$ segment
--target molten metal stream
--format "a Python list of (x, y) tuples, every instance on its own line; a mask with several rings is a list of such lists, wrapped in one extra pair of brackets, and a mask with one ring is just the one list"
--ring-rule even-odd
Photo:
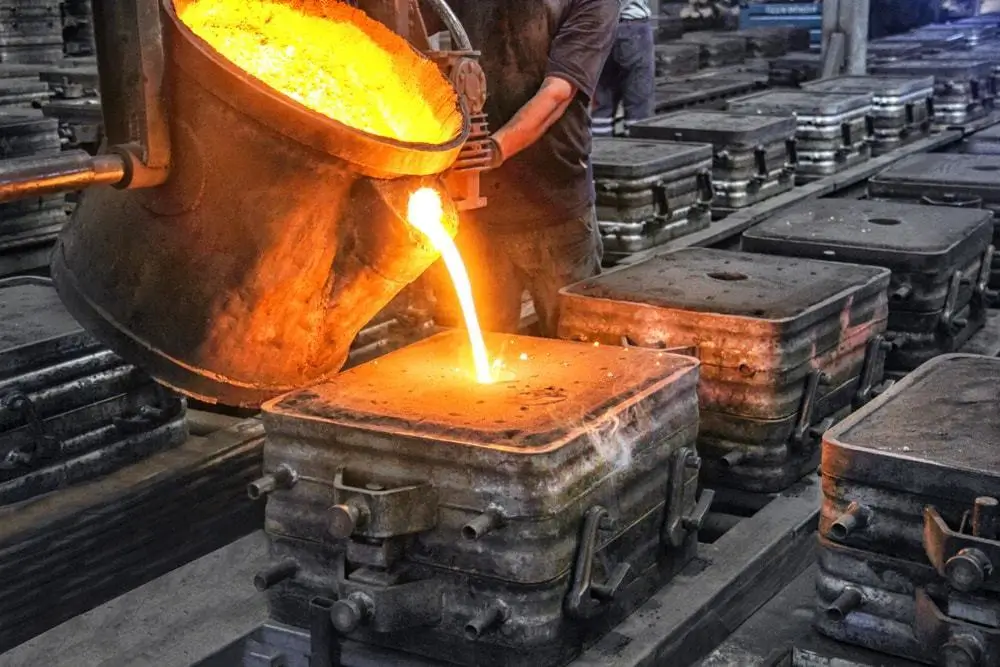
[(408, 207), (408, 222), (428, 238), (430, 242), (441, 254), (454, 286), (462, 311), (470, 341), (477, 383), (488, 384), (494, 382), (482, 332), (478, 320), (467, 270), (455, 244), (442, 223), (443, 211), (442, 203), (438, 192), (431, 188), (423, 188), (418, 190), (410, 197)]

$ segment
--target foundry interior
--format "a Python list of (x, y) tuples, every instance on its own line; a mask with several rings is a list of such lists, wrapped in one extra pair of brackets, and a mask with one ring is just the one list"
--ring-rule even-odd
[[(617, 105), (606, 136), (593, 136), (588, 172), (603, 255), (599, 273), (558, 286), (556, 308), (524, 294), (515, 330), (497, 332), (471, 287), (493, 260), (460, 249), (467, 220), (521, 210), (491, 176), (503, 164), (488, 43), (481, 43), (489, 0), (0, 0), (0, 667), (651, 667), (1000, 667), (1000, 45), (1000, 2), (965, 0), (661, 0), (648, 3), (650, 18), (613, 20), (653, 23), (655, 74), (652, 117), (633, 119)], [(589, 2), (509, 0), (516, 7), (572, 7), (559, 21)], [(544, 262), (548, 248), (528, 244), (523, 261)], [(560, 108), (590, 118), (577, 93)], [(531, 50), (511, 48), (508, 69)], [(445, 294), (462, 308), (445, 313)]]

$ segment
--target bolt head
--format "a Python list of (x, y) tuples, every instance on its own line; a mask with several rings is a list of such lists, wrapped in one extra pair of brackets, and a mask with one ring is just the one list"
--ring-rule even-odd
[(330, 613), (331, 621), (336, 630), (342, 634), (349, 634), (355, 631), (360, 625), (362, 618), (362, 611), (358, 603), (349, 599), (336, 602), (331, 609)]
[(965, 549), (948, 560), (945, 565), (945, 575), (951, 585), (958, 590), (964, 592), (970, 592), (979, 589), (985, 581), (989, 573), (989, 563), (981, 558), (979, 553), (973, 550)]
[(942, 646), (941, 655), (941, 664), (945, 667), (978, 667), (980, 664), (982, 651), (977, 642), (970, 637), (959, 636), (950, 640)]

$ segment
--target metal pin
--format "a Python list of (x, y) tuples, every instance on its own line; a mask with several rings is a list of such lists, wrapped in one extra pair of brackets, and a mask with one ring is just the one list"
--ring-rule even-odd
[(291, 467), (286, 464), (281, 464), (271, 473), (249, 484), (247, 489), (248, 495), (252, 500), (257, 500), (274, 491), (280, 489), (289, 489), (298, 481), (298, 474)]
[(861, 591), (853, 587), (845, 587), (843, 591), (833, 603), (826, 607), (825, 612), (827, 618), (832, 621), (843, 621), (850, 612), (858, 608), (864, 599)]
[(842, 540), (846, 538), (854, 531), (859, 528), (864, 528), (868, 523), (871, 517), (871, 510), (857, 502), (852, 502), (848, 507), (846, 512), (834, 521), (829, 530), (829, 535), (836, 540)]
[(293, 559), (286, 559), (267, 568), (257, 573), (254, 578), (254, 585), (257, 590), (262, 592), (267, 590), (273, 586), (296, 575), (299, 569), (299, 565)]
[(494, 601), (482, 612), (466, 624), (465, 629), (465, 635), (468, 640), (472, 641), (480, 638), (485, 634), (498, 627), (508, 620), (510, 616), (510, 609), (506, 604), (501, 601)]
[(467, 540), (477, 540), (489, 533), (503, 526), (505, 521), (502, 513), (499, 508), (491, 506), (484, 512), (463, 526), (462, 531), (462, 536)]

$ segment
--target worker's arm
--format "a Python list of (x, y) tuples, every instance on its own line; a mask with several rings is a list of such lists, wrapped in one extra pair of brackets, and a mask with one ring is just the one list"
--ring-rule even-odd
[(614, 41), (620, 8), (620, 0), (572, 0), (550, 48), (546, 77), (538, 92), (502, 127), (493, 134), (492, 139), (498, 155), (494, 157), (493, 166), (497, 166), (530, 146), (545, 134), (563, 115), (574, 98), (581, 95), (588, 106), (596, 88), (599, 77)]
[(498, 154), (495, 160), (495, 165), (514, 156), (537, 141), (553, 124), (559, 120), (578, 91), (575, 85), (563, 78), (556, 76), (547, 76), (538, 92), (525, 104), (521, 107), (512, 119), (491, 136)]

